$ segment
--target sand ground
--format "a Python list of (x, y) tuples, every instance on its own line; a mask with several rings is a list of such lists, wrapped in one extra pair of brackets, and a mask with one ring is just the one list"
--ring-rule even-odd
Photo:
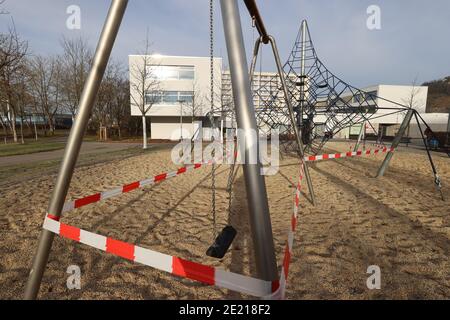
[[(434, 158), (443, 182), (446, 201), (442, 201), (434, 188), (433, 179), (425, 152), (402, 148), (395, 155), (386, 176), (380, 179), (373, 179), (384, 155), (317, 162), (310, 168), (318, 203), (314, 208), (310, 202), (308, 188), (303, 189), (298, 230), (296, 234), (287, 293), (287, 299), (437, 299), (450, 297), (450, 158), (436, 153)], [(67, 213), (61, 221), (78, 227), (165, 253), (249, 275), (255, 274), (251, 240), (247, 217), (245, 185), (240, 171), (234, 186), (230, 215), (227, 211), (228, 205), (226, 183), (230, 167), (223, 165), (217, 169), (217, 204), (219, 228), (231, 223), (238, 231), (238, 235), (226, 257), (220, 261), (207, 257), (204, 253), (212, 241), (213, 226), (211, 213), (210, 168), (204, 168), (145, 189), (139, 190)], [(39, 298), (46, 299), (244, 299), (251, 297), (178, 278), (56, 236)], [(0, 299), (18, 299), (22, 297), (25, 282), (55, 178), (52, 174), (0, 189)], [(68, 198), (74, 199), (177, 168), (170, 162), (170, 151), (157, 151), (153, 153), (77, 169), (74, 175)], [(277, 257), (280, 265), (293, 207), (293, 196), (299, 168), (294, 158), (283, 158), (279, 174), (266, 178)], [(69, 291), (66, 287), (68, 265), (79, 265), (82, 272), (82, 289)], [(367, 267), (371, 265), (381, 266), (382, 290), (367, 290)], [(330, 143), (327, 151), (349, 151), (347, 143)]]

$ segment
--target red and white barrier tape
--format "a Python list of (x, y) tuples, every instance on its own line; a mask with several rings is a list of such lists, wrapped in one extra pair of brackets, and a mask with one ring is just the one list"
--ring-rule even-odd
[(291, 220), (290, 228), (288, 232), (288, 237), (285, 249), (282, 265), (280, 279), (278, 283), (278, 287), (275, 292), (265, 298), (276, 299), (285, 299), (285, 295), (286, 289), (290, 263), (293, 252), (293, 246), (294, 236), (297, 228), (298, 220), (298, 216), (302, 183), (304, 175), (304, 166), (302, 163), (300, 171), (298, 182), (296, 189), (293, 214)]
[(380, 149), (389, 148), (389, 146), (376, 143), (370, 143), (368, 144), (376, 147)]
[(293, 241), (298, 218), (299, 201), (303, 176), (303, 164), (301, 167), (299, 180), (296, 191), (292, 218), (282, 266), (280, 280), (271, 282), (258, 279), (238, 274), (221, 269), (189, 261), (173, 256), (168, 255), (90, 232), (59, 222), (57, 217), (48, 214), (44, 221), (43, 228), (60, 236), (69, 239), (129, 260), (134, 261), (171, 274), (234, 291), (266, 299), (283, 299), (285, 295), (286, 286), (290, 261), (292, 253)]
[[(176, 171), (168, 172), (157, 175), (148, 179), (142, 180), (127, 184), (117, 188), (105, 191), (88, 196), (72, 201), (68, 201), (64, 203), (61, 213), (68, 212), (82, 207), (87, 205), (111, 198), (138, 189), (161, 182), (170, 178), (178, 176), (182, 174), (202, 167), (207, 165), (211, 165), (216, 162), (219, 163), (223, 160), (223, 157), (220, 157), (214, 161), (210, 160), (209, 162), (190, 165), (180, 168)], [(234, 152), (235, 160), (237, 157), (237, 152)]]
[[(66, 212), (97, 202), (117, 196), (121, 194), (127, 193), (140, 188), (158, 183), (167, 179), (178, 176), (184, 173), (200, 168), (206, 164), (195, 164), (181, 168), (176, 171), (169, 172), (160, 174), (145, 180), (138, 181), (128, 184), (122, 186), (114, 189), (98, 193), (88, 196), (72, 201), (65, 202), (62, 211), (62, 213)], [(209, 165), (213, 162), (211, 161), (205, 165)]]
[(385, 147), (382, 149), (378, 149), (362, 151), (351, 152), (332, 154), (326, 154), (314, 156), (307, 156), (303, 159), (307, 162), (312, 162), (332, 159), (336, 159), (354, 157), (359, 157), (364, 156), (375, 155), (381, 153), (393, 152), (396, 150), (393, 148), (389, 148)]
[(177, 257), (164, 254), (128, 243), (93, 233), (59, 222), (53, 217), (49, 215), (45, 219), (43, 228), (54, 233), (66, 238), (132, 261), (185, 278), (201, 282), (208, 285), (212, 285), (247, 294), (258, 297), (264, 297), (271, 294), (273, 285), (270, 281), (265, 281), (246, 276), (241, 275), (213, 267), (185, 260)]
[[(201, 163), (183, 167), (175, 171), (160, 174), (145, 180), (133, 182), (114, 189), (109, 190), (98, 193), (75, 200), (65, 202), (62, 211), (62, 213), (70, 211), (91, 204), (117, 196), (147, 186), (152, 185), (202, 167), (206, 165), (210, 165), (214, 162), (210, 161), (208, 163), (202, 164)], [(353, 157), (376, 154), (380, 153), (393, 152), (394, 148), (386, 148), (382, 149), (362, 151), (333, 154), (326, 154), (314, 156), (308, 156), (303, 159), (307, 162), (310, 162), (334, 159)], [(235, 153), (235, 158), (237, 157), (237, 153)]]

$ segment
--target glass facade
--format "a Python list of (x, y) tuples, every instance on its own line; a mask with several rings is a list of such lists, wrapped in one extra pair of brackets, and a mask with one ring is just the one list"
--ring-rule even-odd
[(171, 66), (160, 65), (156, 66), (148, 66), (148, 73), (150, 78), (160, 80), (194, 80), (195, 76), (195, 70), (194, 66)]
[(146, 98), (146, 104), (174, 105), (181, 103), (179, 102), (188, 103), (192, 103), (193, 101), (194, 91), (155, 91), (153, 92), (147, 93)]

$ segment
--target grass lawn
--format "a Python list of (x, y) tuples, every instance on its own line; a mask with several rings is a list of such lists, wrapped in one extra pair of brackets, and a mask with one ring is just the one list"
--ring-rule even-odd
[[(57, 173), (60, 165), (61, 159), (56, 160), (42, 161), (32, 163), (0, 167), (0, 187), (4, 185), (8, 185), (26, 180), (32, 179), (39, 176)], [(137, 156), (151, 152), (155, 152), (164, 149), (171, 148), (171, 145), (155, 145), (146, 151), (140, 148), (133, 148), (105, 153), (80, 155), (80, 156), (77, 162), (77, 167), (88, 166), (127, 158)]]
[(27, 142), (24, 144), (17, 144), (13, 143), (0, 145), (0, 157), (29, 154), (41, 152), (57, 150), (65, 148), (65, 143), (61, 142), (47, 141), (43, 139), (39, 141)]

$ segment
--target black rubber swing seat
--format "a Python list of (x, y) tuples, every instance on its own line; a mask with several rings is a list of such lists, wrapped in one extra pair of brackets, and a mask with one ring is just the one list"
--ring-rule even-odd
[(206, 253), (206, 255), (211, 257), (220, 259), (224, 257), (231, 245), (237, 233), (237, 231), (231, 226), (226, 226), (220, 233), (215, 240), (215, 241), (208, 249)]

